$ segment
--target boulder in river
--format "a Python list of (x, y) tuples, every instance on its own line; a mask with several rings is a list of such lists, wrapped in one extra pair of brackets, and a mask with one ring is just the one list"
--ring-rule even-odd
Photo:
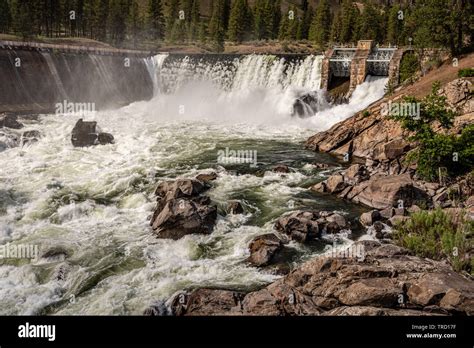
[(277, 254), (282, 250), (283, 246), (283, 241), (274, 234), (272, 233), (259, 236), (253, 239), (249, 246), (250, 256), (247, 260), (249, 262), (253, 265), (259, 267), (265, 266), (269, 265)]
[(22, 124), (17, 120), (18, 116), (13, 114), (7, 113), (0, 115), (0, 128), (4, 128), (2, 127), (14, 129), (19, 129), (23, 128), (23, 124)]
[(114, 143), (114, 138), (112, 134), (100, 132), (97, 129), (97, 122), (93, 121), (83, 121), (83, 119), (79, 119), (74, 127), (72, 131), (71, 140), (74, 147), (84, 147), (98, 145), (98, 144), (103, 145), (110, 144)]
[(230, 201), (228, 204), (227, 210), (229, 214), (242, 214), (244, 213), (244, 209), (242, 205), (239, 201)]
[(198, 180), (188, 179), (180, 179), (172, 181), (166, 181), (159, 184), (155, 192), (157, 196), (157, 205), (150, 224), (159, 238), (167, 238), (177, 240), (189, 234), (209, 234), (211, 233), (217, 217), (217, 208), (211, 205), (211, 201), (209, 197), (200, 194), (210, 187)]
[(320, 236), (320, 232), (317, 220), (321, 217), (317, 212), (307, 211), (297, 211), (285, 216), (278, 219), (274, 226), (276, 230), (285, 234), (289, 236), (293, 240), (301, 242), (306, 242), (317, 238)]

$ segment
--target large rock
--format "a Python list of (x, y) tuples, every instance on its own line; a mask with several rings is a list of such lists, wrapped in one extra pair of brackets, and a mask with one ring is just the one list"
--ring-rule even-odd
[(0, 128), (4, 128), (2, 127), (14, 129), (19, 129), (23, 128), (23, 124), (22, 124), (17, 120), (17, 116), (13, 114), (4, 114), (0, 115)]
[(199, 195), (210, 187), (200, 181), (191, 179), (179, 179), (174, 181), (165, 181), (159, 184), (155, 193), (158, 198), (156, 208), (150, 223), (153, 229), (159, 238), (167, 238), (176, 240), (193, 233), (204, 234), (209, 234), (211, 233), (217, 217), (217, 208), (211, 205), (210, 197)]
[(205, 204), (201, 201), (188, 200), (184, 199), (171, 199), (165, 203), (163, 208), (160, 213), (156, 216), (153, 222), (152, 227), (159, 238), (167, 238), (176, 240), (181, 238), (186, 235), (195, 233), (200, 234), (211, 234), (217, 215), (217, 207), (207, 205), (211, 202), (206, 200)]
[(398, 206), (401, 200), (404, 207), (408, 207), (414, 204), (421, 205), (419, 203), (428, 204), (431, 200), (427, 193), (422, 190), (415, 185), (414, 181), (410, 178), (409, 174), (395, 175), (388, 176), (381, 174), (376, 174), (370, 178), (367, 182), (364, 182), (364, 189), (352, 199), (357, 203), (362, 203), (370, 207), (378, 209), (383, 209)]
[(403, 139), (396, 139), (390, 141), (386, 143), (380, 144), (375, 147), (372, 159), (380, 161), (389, 160), (393, 160), (401, 156), (406, 153), (410, 150), (410, 145)]
[(345, 177), (340, 174), (334, 174), (327, 179), (326, 184), (326, 188), (328, 192), (333, 193), (335, 194), (340, 192), (343, 191), (346, 186), (346, 184), (344, 178)]
[(249, 246), (250, 256), (246, 261), (250, 262), (252, 265), (260, 267), (269, 265), (277, 254), (283, 247), (283, 243), (275, 234), (271, 233), (260, 236), (253, 239)]
[(315, 212), (305, 211), (297, 211), (292, 213), (277, 220), (275, 224), (275, 229), (287, 235), (292, 239), (301, 242), (306, 242), (314, 239), (319, 237), (320, 233), (318, 223), (317, 221), (320, 217), (319, 213)]
[(379, 211), (377, 210), (372, 210), (372, 211), (364, 213), (360, 216), (360, 219), (359, 219), (362, 225), (366, 226), (370, 226), (374, 224), (375, 222), (380, 220), (381, 219), (381, 215)]
[(155, 191), (155, 195), (166, 200), (178, 198), (189, 198), (194, 197), (200, 194), (210, 187), (198, 180), (188, 179), (177, 179), (177, 180), (161, 182), (157, 187)]
[(103, 145), (110, 144), (114, 143), (114, 138), (111, 134), (99, 132), (97, 129), (97, 122), (93, 121), (89, 122), (82, 119), (79, 119), (74, 127), (72, 131), (71, 140), (72, 144), (76, 147), (84, 147), (98, 145)]

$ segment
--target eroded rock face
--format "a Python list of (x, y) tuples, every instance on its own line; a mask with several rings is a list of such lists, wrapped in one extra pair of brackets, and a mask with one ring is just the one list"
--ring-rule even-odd
[(211, 234), (217, 215), (217, 208), (211, 205), (210, 197), (199, 195), (210, 187), (198, 180), (186, 179), (179, 179), (174, 181), (166, 181), (159, 184), (155, 192), (158, 198), (158, 203), (150, 223), (154, 231), (159, 238), (167, 238), (176, 240), (193, 233), (202, 234)]
[(447, 264), (411, 256), (407, 250), (391, 244), (381, 244), (374, 241), (356, 242), (353, 247), (362, 248), (365, 258), (359, 258), (347, 256), (321, 257), (310, 260), (289, 274), (260, 290), (244, 294), (230, 291), (202, 289), (191, 292), (180, 306), (173, 304), (173, 312), (177, 315), (299, 315), (423, 315), (472, 314), (474, 310), (474, 282), (455, 273)]
[(247, 260), (249, 262), (253, 265), (259, 267), (265, 266), (269, 265), (277, 254), (281, 251), (283, 247), (283, 243), (281, 239), (273, 233), (262, 235), (253, 239), (249, 246), (250, 256)]
[(98, 132), (97, 127), (97, 122), (93, 121), (91, 122), (83, 121), (83, 119), (79, 119), (73, 129), (71, 137), (71, 141), (74, 147), (84, 147), (98, 145), (114, 144), (114, 138), (112, 134), (106, 133)]

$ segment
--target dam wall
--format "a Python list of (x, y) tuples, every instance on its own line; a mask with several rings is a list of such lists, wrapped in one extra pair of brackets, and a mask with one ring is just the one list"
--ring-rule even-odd
[(146, 53), (114, 49), (88, 48), (69, 46), (16, 43), (2, 41), (0, 45), (0, 112), (29, 113), (45, 113), (54, 112), (58, 103), (93, 103), (97, 110), (122, 106), (137, 101), (150, 99), (153, 95), (153, 83), (150, 77), (145, 60)]

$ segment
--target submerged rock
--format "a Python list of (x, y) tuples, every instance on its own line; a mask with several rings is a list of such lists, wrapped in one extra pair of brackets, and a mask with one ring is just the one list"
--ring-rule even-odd
[(289, 167), (288, 166), (283, 164), (279, 164), (273, 168), (273, 172), (280, 173), (289, 173), (290, 171)]
[(217, 173), (213, 172), (209, 172), (211, 173), (206, 173), (197, 175), (196, 178), (198, 180), (205, 183), (216, 180), (218, 176)]
[(29, 130), (31, 131), (27, 131), (23, 132), (21, 139), (22, 146), (23, 145), (25, 145), (34, 143), (38, 142), (41, 137), (41, 133), (39, 131), (35, 130)]
[(242, 205), (239, 201), (231, 201), (228, 203), (227, 210), (229, 214), (242, 214), (244, 213), (244, 209)]
[(98, 132), (97, 127), (97, 122), (93, 121), (89, 122), (82, 119), (79, 119), (74, 127), (72, 131), (71, 140), (74, 147), (83, 147), (92, 146), (100, 144), (100, 145), (113, 144), (114, 142), (114, 138), (112, 134), (106, 133)]

